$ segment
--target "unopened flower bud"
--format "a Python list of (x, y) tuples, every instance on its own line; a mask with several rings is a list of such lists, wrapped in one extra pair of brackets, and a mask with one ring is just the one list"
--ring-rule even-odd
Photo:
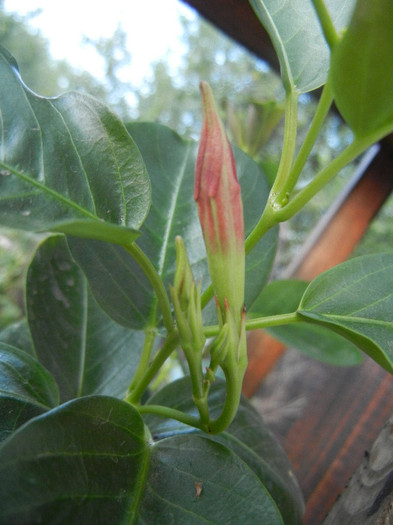
[(211, 89), (207, 83), (201, 82), (201, 89), (204, 114), (204, 120), (196, 166), (194, 195), (198, 206), (198, 211), (206, 248), (210, 274), (215, 293), (221, 310), (224, 315), (226, 299), (229, 304), (237, 325), (239, 328), (244, 299), (245, 262), (243, 209), (240, 188), (237, 178), (234, 157), (222, 123), (219, 117)]

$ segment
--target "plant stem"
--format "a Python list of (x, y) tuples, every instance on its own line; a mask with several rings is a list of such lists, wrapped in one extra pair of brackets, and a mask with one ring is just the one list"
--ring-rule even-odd
[(233, 362), (230, 366), (224, 363), (221, 366), (225, 374), (226, 388), (226, 397), (222, 411), (219, 417), (215, 420), (210, 422), (208, 432), (212, 434), (217, 434), (225, 430), (231, 423), (236, 415), (240, 400), (241, 395), (243, 374), (239, 374), (239, 370)]
[(329, 13), (323, 0), (312, 0), (313, 5), (318, 17), (325, 39), (331, 50), (339, 39)]
[(294, 163), (286, 183), (285, 189), (289, 195), (292, 192), (307, 161), (313, 147), (318, 137), (318, 135), (332, 104), (333, 98), (332, 91), (328, 80), (324, 87), (314, 116), (312, 122), (297, 156)]
[(271, 316), (264, 317), (246, 320), (246, 330), (251, 330), (260, 329), (277, 326), (290, 324), (295, 323), (300, 321), (300, 317), (298, 315), (296, 311), (291, 313), (279, 314)]
[(246, 240), (245, 245), (246, 255), (250, 252), (271, 227), (278, 223), (275, 217), (274, 210), (280, 209), (287, 204), (289, 194), (287, 189), (291, 189), (292, 182), (289, 179), (296, 145), (297, 123), (297, 113), (298, 95), (293, 91), (289, 91), (286, 96), (285, 123), (283, 147), (279, 166), (276, 177), (263, 213), (257, 224)]
[[(245, 324), (245, 328), (247, 331), (266, 328), (276, 326), (288, 324), (297, 322), (300, 320), (296, 311), (291, 313), (281, 314), (251, 319), (246, 320)], [(213, 337), (219, 334), (220, 327), (217, 325), (213, 325), (211, 326), (206, 326), (204, 329), (204, 335), (207, 337)]]
[(140, 360), (139, 361), (138, 366), (132, 381), (127, 391), (132, 393), (136, 386), (146, 372), (148, 368), (155, 339), (156, 337), (156, 329), (153, 327), (148, 327), (145, 331), (145, 337), (144, 344)]
[(272, 208), (268, 199), (262, 215), (257, 224), (247, 238), (245, 242), (245, 249), (246, 255), (252, 250), (259, 241), (277, 222)]
[(201, 309), (204, 309), (211, 299), (213, 298), (214, 294), (214, 290), (212, 285), (211, 283), (201, 296)]
[(177, 331), (173, 330), (168, 334), (164, 343), (160, 350), (158, 350), (153, 360), (147, 369), (144, 374), (136, 384), (132, 384), (133, 390), (129, 390), (124, 400), (134, 405), (139, 403), (140, 399), (150, 383), (153, 379), (166, 360), (175, 349), (178, 343), (178, 335)]
[(288, 200), (287, 185), (295, 151), (297, 130), (297, 116), (298, 94), (292, 90), (286, 93), (285, 112), (285, 121), (283, 147), (277, 174), (271, 191), (269, 199), (273, 208), (279, 208), (285, 205)]
[(140, 414), (153, 414), (165, 418), (170, 418), (178, 421), (182, 423), (202, 430), (202, 428), (200, 420), (188, 414), (172, 408), (159, 405), (141, 405), (137, 408)]
[(352, 143), (348, 146), (327, 166), (318, 173), (310, 183), (296, 194), (285, 207), (275, 212), (277, 222), (288, 220), (299, 211), (333, 178), (347, 165), (383, 136), (382, 132), (365, 137), (359, 138), (355, 138)]
[(155, 292), (162, 315), (164, 324), (168, 332), (171, 332), (173, 328), (173, 322), (171, 308), (167, 292), (160, 276), (148, 257), (146, 255), (134, 242), (133, 244), (124, 247), (140, 266), (149, 280)]
[(201, 424), (207, 428), (209, 421), (209, 411), (207, 401), (207, 395), (204, 388), (204, 379), (202, 367), (202, 359), (203, 347), (192, 348), (192, 347), (187, 348), (183, 347), (183, 349), (188, 365), (192, 387), (192, 394), (194, 403), (199, 410)]

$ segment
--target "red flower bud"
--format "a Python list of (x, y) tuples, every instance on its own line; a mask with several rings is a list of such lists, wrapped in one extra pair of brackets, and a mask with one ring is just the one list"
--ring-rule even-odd
[(227, 300), (236, 321), (240, 322), (244, 299), (244, 279), (245, 265), (243, 209), (240, 188), (237, 178), (234, 157), (222, 123), (220, 119), (210, 86), (205, 81), (200, 84), (204, 114), (204, 120), (196, 166), (194, 197), (197, 203), (200, 221), (206, 247), (210, 273), (217, 298), (223, 314), (225, 309), (225, 300)]

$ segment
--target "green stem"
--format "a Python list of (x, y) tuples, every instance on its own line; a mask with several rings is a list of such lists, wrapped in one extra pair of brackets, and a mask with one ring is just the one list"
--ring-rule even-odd
[(253, 319), (249, 319), (246, 323), (246, 330), (250, 331), (251, 330), (260, 329), (277, 326), (285, 325), (295, 323), (300, 321), (300, 317), (298, 315), (296, 311), (291, 313), (281, 314)]
[[(245, 324), (245, 328), (247, 331), (266, 328), (276, 326), (288, 324), (297, 322), (300, 320), (296, 311), (291, 313), (281, 314), (269, 316), (246, 320)], [(204, 333), (205, 337), (213, 337), (219, 334), (220, 328), (218, 325), (213, 325), (211, 326), (206, 326), (204, 329)]]
[(268, 200), (263, 213), (257, 224), (247, 238), (245, 242), (245, 249), (246, 255), (252, 250), (259, 241), (267, 232), (270, 229), (277, 224), (273, 209), (270, 204), (270, 201)]
[(159, 405), (147, 405), (141, 405), (137, 408), (140, 414), (152, 414), (156, 415), (160, 417), (173, 419), (185, 424), (202, 430), (202, 428), (200, 420), (188, 414), (182, 412), (176, 409)]
[(140, 266), (149, 280), (154, 290), (161, 309), (164, 325), (169, 333), (173, 328), (173, 322), (171, 308), (167, 292), (162, 280), (154, 266), (142, 250), (134, 243), (124, 247)]
[(296, 194), (285, 207), (275, 212), (277, 222), (281, 222), (287, 220), (293, 216), (304, 207), (306, 203), (310, 201), (319, 191), (347, 165), (381, 138), (385, 135), (381, 132), (366, 137), (358, 138), (355, 137), (354, 141), (348, 146), (327, 166), (318, 173), (310, 183)]
[(297, 113), (298, 95), (292, 91), (288, 91), (286, 98), (285, 123), (283, 147), (279, 166), (276, 177), (263, 213), (256, 226), (245, 241), (245, 250), (247, 255), (265, 234), (271, 228), (277, 223), (274, 213), (274, 209), (280, 209), (285, 206), (288, 200), (288, 195), (287, 184), (289, 188), (292, 183), (288, 181), (295, 151), (296, 144), (297, 124)]
[(145, 337), (144, 344), (140, 360), (139, 361), (138, 366), (132, 381), (128, 389), (128, 392), (132, 392), (145, 373), (148, 368), (155, 339), (156, 337), (156, 329), (153, 327), (148, 327), (145, 331)]
[(202, 358), (203, 348), (183, 348), (183, 349), (188, 365), (192, 387), (192, 392), (194, 404), (195, 404), (199, 411), (201, 424), (207, 428), (209, 421), (209, 411), (207, 401), (207, 396), (204, 387), (204, 378), (202, 368)]
[(232, 422), (237, 412), (241, 395), (243, 374), (240, 375), (238, 369), (234, 363), (228, 365), (223, 363), (221, 366), (225, 374), (226, 386), (226, 397), (222, 411), (219, 417), (215, 420), (210, 422), (208, 432), (212, 434), (217, 434), (225, 430)]
[(172, 329), (172, 332), (168, 334), (163, 346), (158, 351), (150, 365), (137, 383), (133, 385), (133, 389), (128, 391), (128, 392), (124, 400), (132, 404), (137, 404), (150, 383), (153, 379), (166, 360), (175, 349), (178, 343), (178, 333)]
[(212, 284), (210, 284), (203, 294), (201, 296), (201, 307), (203, 310), (213, 297), (214, 295), (214, 290)]
[(277, 174), (271, 191), (269, 199), (273, 208), (281, 207), (285, 205), (288, 200), (288, 196), (286, 188), (288, 178), (291, 168), (295, 151), (297, 130), (297, 116), (298, 94), (292, 90), (287, 93), (285, 107), (285, 121), (283, 147)]
[(328, 114), (333, 100), (333, 96), (329, 81), (324, 85), (324, 87), (314, 116), (312, 122), (290, 172), (284, 188), (289, 195), (293, 190), (306, 163), (313, 147), (318, 137), (321, 128)]
[(325, 38), (331, 50), (339, 39), (329, 13), (323, 0), (312, 0), (313, 4), (323, 31)]

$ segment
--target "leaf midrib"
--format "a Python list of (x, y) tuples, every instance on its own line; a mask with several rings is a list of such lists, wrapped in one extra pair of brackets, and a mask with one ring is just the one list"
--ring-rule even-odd
[(0, 167), (8, 171), (12, 174), (20, 178), (26, 182), (34, 186), (44, 193), (47, 193), (48, 195), (64, 204), (68, 207), (75, 210), (86, 217), (95, 221), (99, 221), (99, 218), (86, 209), (77, 204), (56, 191), (35, 180), (34, 178), (19, 171), (10, 166), (4, 162), (0, 162)]
[(390, 326), (393, 332), (393, 322), (385, 321), (377, 319), (368, 318), (352, 316), (345, 315), (333, 314), (321, 313), (321, 314), (310, 311), (304, 310), (306, 311), (298, 311), (299, 314), (303, 316), (322, 320), (326, 318), (326, 319), (332, 323), (336, 321), (345, 326), (346, 322), (350, 322), (362, 324), (376, 325), (388, 327)]

